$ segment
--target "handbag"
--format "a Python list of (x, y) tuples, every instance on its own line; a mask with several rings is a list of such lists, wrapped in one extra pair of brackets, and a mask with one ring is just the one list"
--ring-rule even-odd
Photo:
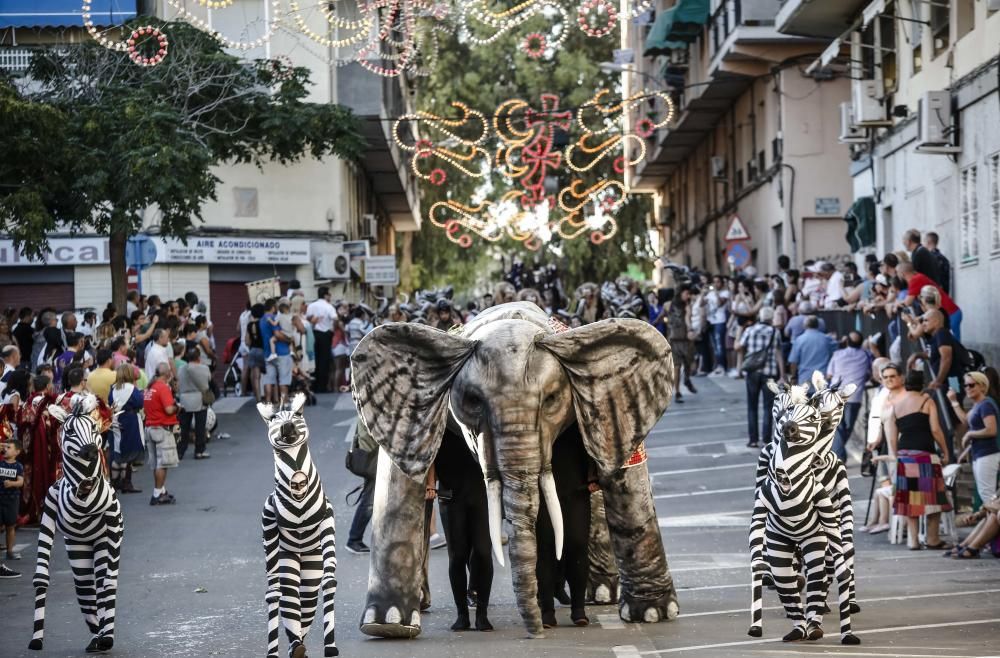
[(860, 474), (864, 477), (875, 477), (877, 469), (873, 460), (873, 455), (871, 450), (865, 449), (862, 455), (860, 470)]
[(203, 405), (208, 406), (212, 405), (216, 401), (216, 397), (213, 391), (210, 388), (202, 391), (202, 401)]
[(768, 357), (772, 348), (777, 330), (772, 328), (771, 337), (765, 349), (756, 351), (746, 356), (743, 361), (741, 370), (746, 373), (756, 372), (763, 369), (767, 363)]

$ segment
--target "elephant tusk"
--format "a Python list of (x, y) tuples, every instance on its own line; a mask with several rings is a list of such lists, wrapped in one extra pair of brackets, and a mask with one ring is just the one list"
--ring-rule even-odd
[(553, 475), (551, 471), (544, 471), (540, 477), (540, 486), (550, 517), (554, 534), (555, 544), (556, 560), (561, 559), (563, 546), (564, 536), (563, 519), (560, 505), (557, 494)]
[(487, 479), (486, 483), (487, 493), (489, 529), (491, 542), (494, 554), (500, 566), (505, 566), (505, 562), (502, 545), (501, 536), (502, 511), (501, 502), (501, 482), (497, 479)]

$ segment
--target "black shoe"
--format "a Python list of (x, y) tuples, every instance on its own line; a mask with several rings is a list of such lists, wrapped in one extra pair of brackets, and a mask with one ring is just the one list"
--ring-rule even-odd
[(749, 448), (759, 448), (760, 446), (758, 441), (756, 441), (750, 440), (752, 441), (748, 441), (747, 446)]
[(796, 642), (804, 640), (806, 637), (805, 631), (802, 628), (796, 627), (782, 638), (782, 642)]
[(173, 504), (176, 502), (174, 497), (170, 494), (165, 492), (157, 496), (152, 496), (150, 500), (150, 506), (162, 505), (166, 505)]
[(20, 578), (22, 574), (9, 568), (5, 565), (0, 564), (0, 579), (13, 579)]
[(195, 454), (194, 457), (195, 460), (207, 459), (211, 458), (211, 455), (206, 451), (204, 452)]
[(689, 392), (696, 395), (697, 391), (692, 380), (689, 378), (685, 380), (685, 385)]
[(110, 651), (113, 647), (113, 638), (106, 636), (99, 636), (92, 639), (85, 649), (85, 652), (89, 654), (104, 653)]
[(370, 553), (370, 548), (362, 541), (360, 542), (348, 543), (346, 547), (347, 551), (353, 554), (357, 555)]
[(556, 617), (554, 611), (548, 611), (546, 612), (542, 612), (542, 624), (544, 629), (550, 629), (555, 627), (558, 625)]
[(806, 632), (806, 639), (809, 641), (816, 641), (822, 638), (824, 634), (822, 628), (818, 625), (814, 623), (810, 623), (807, 627)]
[(561, 605), (568, 606), (572, 603), (570, 597), (564, 588), (559, 588), (555, 593), (555, 598)]
[(483, 632), (489, 632), (494, 630), (494, 628), (487, 616), (484, 609), (481, 613), (477, 610), (475, 625), (475, 630)]
[(575, 625), (579, 627), (588, 626), (590, 622), (588, 618), (584, 609), (573, 609), (571, 612), (571, 619)]
[(469, 630), (471, 626), (468, 610), (463, 612), (459, 612), (454, 623), (450, 627), (452, 631), (458, 631)]

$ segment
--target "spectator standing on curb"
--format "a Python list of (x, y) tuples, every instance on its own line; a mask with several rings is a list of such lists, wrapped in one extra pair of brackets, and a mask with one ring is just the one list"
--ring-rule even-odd
[[(18, 314), (18, 320), (11, 332), (19, 348), (23, 358), (27, 359), (31, 354), (34, 341), (32, 323), (34, 316), (32, 309), (28, 307), (23, 307)], [(35, 364), (27, 364), (33, 367)]]
[(11, 440), (2, 444), (2, 456), (0, 456), (0, 506), (0, 526), (4, 526), (5, 530), (6, 550), (6, 559), (15, 561), (21, 559), (21, 555), (15, 552), (16, 527), (22, 488), (24, 484), (24, 466), (18, 462), (18, 457), (21, 451), (21, 443), (16, 440)]
[(208, 406), (214, 397), (210, 390), (211, 372), (207, 365), (202, 363), (200, 350), (196, 347), (188, 347), (185, 356), (185, 364), (178, 372), (178, 401), (180, 408), (180, 439), (177, 449), (178, 459), (183, 459), (190, 441), (192, 429), (194, 433), (195, 453), (193, 457), (197, 460), (209, 458), (210, 455), (205, 448), (206, 440), (206, 427)]
[(848, 333), (846, 346), (833, 353), (826, 371), (828, 380), (841, 388), (849, 384), (854, 384), (857, 388), (846, 404), (841, 424), (838, 428), (833, 447), (834, 452), (846, 465), (847, 461), (847, 447), (860, 411), (864, 395), (865, 385), (868, 381), (871, 369), (871, 358), (869, 353), (863, 349), (863, 337), (856, 330)]
[(144, 396), (144, 409), (146, 417), (147, 451), (147, 461), (154, 474), (154, 488), (150, 502), (152, 506), (176, 503), (175, 499), (166, 489), (167, 470), (177, 467), (179, 462), (174, 431), (177, 426), (177, 415), (178, 407), (174, 399), (170, 384), (173, 377), (173, 371), (170, 363), (161, 363), (156, 366), (155, 377), (146, 390)]
[(316, 365), (315, 372), (315, 393), (327, 393), (330, 389), (330, 368), (332, 356), (332, 341), (334, 324), (337, 317), (337, 312), (330, 302), (330, 291), (325, 285), (318, 289), (318, 298), (306, 308), (306, 318), (313, 326)]
[(814, 316), (807, 316), (804, 321), (804, 332), (793, 341), (789, 359), (791, 374), (796, 380), (797, 384), (811, 384), (811, 376), (814, 371), (826, 372), (827, 367), (834, 351), (837, 347), (836, 341), (828, 335), (819, 331), (818, 326), (818, 319)]
[(144, 405), (143, 391), (139, 389), (136, 383), (139, 370), (130, 364), (123, 364), (116, 369), (116, 381), (109, 394), (109, 402), (115, 412), (111, 436), (111, 483), (121, 494), (140, 493), (142, 490), (135, 487), (132, 482), (133, 468), (132, 464), (142, 456), (145, 449), (145, 436), (143, 430), (143, 419), (141, 415)]
[(914, 266), (909, 263), (901, 263), (897, 268), (898, 275), (906, 282), (906, 295), (903, 301), (903, 306), (909, 306), (919, 299), (922, 289), (926, 286), (930, 286), (936, 289), (940, 296), (940, 307), (947, 315), (948, 323), (955, 338), (959, 340), (961, 335), (960, 330), (962, 319), (962, 314), (961, 310), (948, 294), (934, 281), (915, 270)]
[[(365, 531), (371, 519), (372, 513), (377, 461), (379, 446), (371, 436), (360, 417), (357, 422), (351, 452), (358, 451), (353, 466), (353, 472), (363, 478), (363, 483), (358, 499), (357, 506), (350, 529), (346, 546), (348, 551), (355, 554), (369, 553), (370, 549), (363, 541)], [(359, 462), (364, 462), (363, 468)]]
[(97, 350), (95, 361), (97, 367), (89, 374), (87, 381), (87, 387), (92, 392), (102, 401), (107, 405), (109, 401), (109, 394), (112, 386), (117, 379), (117, 375), (114, 369), (114, 359), (112, 350), (102, 348)]
[(265, 401), (276, 404), (287, 397), (291, 379), (292, 361), (290, 347), (293, 338), (278, 328), (278, 322), (275, 313), (277, 299), (269, 299), (265, 304), (266, 312), (259, 322), (260, 327), (266, 365), (266, 370), (260, 381), (264, 388), (264, 395)]
[(921, 244), (921, 233), (915, 229), (909, 229), (904, 233), (903, 240), (903, 244), (910, 257), (910, 263), (916, 271), (922, 274), (938, 284), (940, 283), (940, 276), (936, 266), (936, 260), (930, 251)]
[(936, 270), (938, 277), (936, 281), (946, 294), (951, 295), (951, 266), (950, 262), (938, 248), (939, 237), (936, 232), (930, 231), (923, 235), (923, 244), (933, 257)]
[[(815, 317), (816, 307), (812, 302), (804, 301), (798, 305), (798, 314), (791, 317), (786, 325), (784, 329), (784, 335), (788, 339), (789, 347), (805, 330), (805, 320), (809, 317)], [(826, 333), (826, 327), (823, 319), (817, 317), (817, 328), (822, 333)]]
[(164, 328), (157, 328), (152, 335), (152, 342), (147, 350), (145, 358), (145, 368), (147, 379), (151, 381), (157, 377), (157, 370), (160, 364), (166, 364), (173, 373), (173, 351), (170, 345), (170, 334), (168, 330)]
[(749, 438), (747, 446), (753, 448), (759, 447), (760, 432), (759, 413), (760, 396), (763, 395), (763, 433), (765, 444), (771, 440), (772, 426), (772, 408), (775, 396), (766, 384), (769, 379), (784, 379), (785, 373), (784, 360), (782, 356), (780, 332), (771, 326), (774, 314), (773, 308), (763, 306), (758, 313), (758, 321), (742, 332), (738, 349), (744, 353), (744, 367), (746, 371), (746, 382), (748, 409), (748, 430)]
[(697, 393), (691, 378), (694, 358), (694, 352), (692, 339), (694, 335), (690, 326), (690, 310), (691, 290), (689, 284), (682, 284), (673, 300), (661, 302), (667, 305), (666, 312), (666, 323), (667, 337), (671, 346), (674, 363), (674, 378), (677, 402), (683, 402), (681, 392), (682, 373), (683, 369), (683, 381), (690, 393)]
[(728, 301), (730, 296), (724, 280), (721, 276), (717, 275), (712, 278), (712, 284), (706, 297), (708, 321), (710, 325), (711, 336), (715, 366), (712, 375), (723, 375), (726, 371), (726, 350), (727, 316)]

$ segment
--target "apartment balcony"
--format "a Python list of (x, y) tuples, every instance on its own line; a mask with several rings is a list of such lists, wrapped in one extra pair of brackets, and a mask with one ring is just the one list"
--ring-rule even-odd
[(417, 231), (420, 226), (420, 212), (416, 181), (406, 162), (404, 155), (395, 143), (391, 135), (392, 119), (407, 113), (403, 78), (373, 75), (356, 62), (337, 70), (337, 102), (353, 111), (360, 119), (362, 132), (368, 143), (361, 160), (361, 165), (369, 176), (374, 192), (397, 232)]
[(764, 74), (770, 67), (795, 54), (794, 50), (814, 47), (815, 40), (780, 33), (775, 26), (775, 17), (780, 6), (780, 0), (724, 0), (711, 15), (706, 26), (706, 36), (710, 61), (707, 72), (711, 75), (718, 71), (750, 75)]
[(783, 34), (832, 39), (841, 35), (850, 28), (851, 24), (870, 0), (783, 0), (775, 20), (776, 29)]

